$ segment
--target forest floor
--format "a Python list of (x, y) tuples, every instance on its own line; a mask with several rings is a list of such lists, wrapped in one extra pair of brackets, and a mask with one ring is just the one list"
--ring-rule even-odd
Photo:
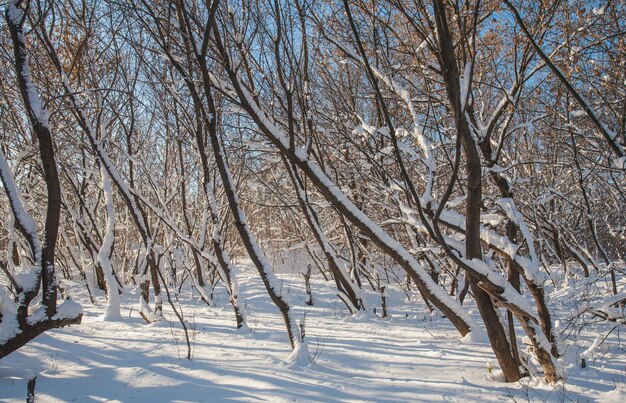
[[(170, 306), (164, 300), (164, 322), (146, 326), (136, 313), (137, 292), (127, 288), (122, 300), (122, 321), (102, 322), (99, 318), (104, 308), (104, 297), (100, 295), (96, 304), (91, 304), (82, 286), (70, 287), (74, 298), (84, 306), (85, 314), (81, 325), (48, 332), (0, 361), (0, 401), (23, 401), (26, 394), (26, 377), (30, 370), (37, 375), (36, 392), (39, 401), (107, 401), (138, 402), (239, 400), (244, 401), (369, 401), (384, 402), (407, 401), (591, 401), (626, 402), (626, 349), (619, 336), (620, 328), (606, 322), (587, 325), (570, 345), (563, 364), (567, 372), (567, 379), (557, 385), (544, 384), (539, 376), (508, 384), (500, 381), (495, 358), (488, 344), (481, 340), (463, 341), (446, 319), (431, 316), (422, 303), (408, 300), (399, 287), (388, 286), (388, 318), (372, 313), (351, 317), (323, 278), (314, 278), (313, 290), (314, 306), (304, 306), (304, 288), (299, 274), (281, 275), (299, 318), (306, 314), (306, 338), (313, 363), (302, 368), (289, 363), (290, 349), (280, 316), (269, 300), (258, 275), (245, 265), (238, 276), (252, 331), (237, 331), (224, 289), (216, 289), (216, 307), (209, 307), (187, 292), (180, 295), (180, 306), (190, 328), (192, 359), (187, 361), (184, 334)], [(551, 304), (563, 300), (562, 311), (567, 313), (568, 287), (554, 293)], [(371, 291), (366, 297), (370, 307), (380, 306), (379, 296)], [(581, 356), (586, 358), (587, 368), (579, 367)], [(479, 315), (469, 306), (472, 315)]]

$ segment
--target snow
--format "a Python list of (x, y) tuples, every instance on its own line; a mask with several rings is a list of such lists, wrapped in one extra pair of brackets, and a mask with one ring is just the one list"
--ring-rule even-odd
[(83, 314), (83, 310), (82, 306), (78, 303), (71, 299), (66, 299), (63, 303), (58, 306), (56, 313), (53, 317), (52, 320), (70, 319), (75, 318)]
[[(513, 304), (528, 314), (528, 317), (534, 319), (532, 320), (538, 321), (533, 314), (532, 315), (533, 310), (527, 300), (509, 283), (507, 283), (505, 289), (502, 293), (502, 297), (507, 301)], [(543, 346), (544, 350), (549, 351), (551, 350), (550, 344), (546, 341), (547, 345)], [(538, 335), (544, 335), (538, 327), (537, 332)]]
[[(50, 331), (0, 361), (0, 400), (8, 402), (24, 401), (29, 370), (37, 376), (36, 397), (45, 402), (78, 401), (221, 401), (226, 400), (288, 402), (293, 401), (318, 401), (331, 402), (364, 401), (392, 402), (403, 401), (584, 401), (617, 402), (626, 397), (623, 358), (617, 335), (613, 334), (603, 343), (595, 342), (593, 331), (584, 335), (588, 353), (587, 368), (577, 366), (580, 356), (574, 354), (568, 362), (567, 382), (549, 386), (537, 378), (528, 378), (516, 383), (507, 384), (500, 381), (496, 360), (485, 338), (476, 333), (459, 344), (456, 330), (445, 319), (429, 315), (425, 306), (404, 299), (404, 294), (391, 284), (388, 289), (389, 318), (383, 319), (373, 315), (346, 316), (343, 305), (318, 276), (311, 279), (316, 306), (304, 307), (305, 291), (298, 271), (287, 275), (286, 289), (297, 303), (294, 309), (307, 312), (306, 337), (311, 363), (299, 366), (299, 353), (291, 354), (280, 316), (269, 300), (258, 275), (249, 262), (243, 262), (241, 277), (242, 298), (248, 302), (251, 333), (237, 332), (228, 304), (228, 294), (217, 289), (216, 303), (222, 307), (209, 308), (185, 292), (179, 296), (185, 300), (183, 309), (193, 336), (193, 356), (191, 362), (185, 358), (183, 332), (168, 305), (164, 307), (165, 325), (147, 327), (132, 311), (137, 295), (124, 295), (121, 304), (124, 321), (101, 323), (98, 318), (106, 301), (102, 298), (92, 306), (82, 286), (71, 287), (76, 300), (86, 306), (82, 325)], [(58, 309), (75, 314), (76, 302), (65, 301)], [(366, 296), (371, 302), (379, 299), (377, 294), (369, 290)], [(470, 303), (468, 307), (476, 318), (478, 310)]]
[[(271, 141), (284, 151), (288, 151), (307, 168), (307, 174), (316, 179), (324, 187), (331, 197), (327, 197), (328, 201), (344, 206), (345, 210), (356, 220), (363, 224), (377, 239), (395, 252), (417, 275), (432, 295), (444, 304), (458, 316), (471, 329), (476, 327), (476, 323), (465, 311), (459, 302), (452, 298), (433, 281), (426, 271), (419, 263), (397, 240), (393, 238), (356, 206), (318, 166), (310, 161), (305, 148), (290, 149), (289, 141), (287, 137), (260, 108), (253, 97), (240, 81), (236, 83), (242, 100), (251, 110), (252, 114), (258, 121)], [(213, 81), (220, 83), (218, 79), (212, 76)], [(223, 84), (218, 86), (224, 88)]]
[(488, 335), (484, 329), (476, 329), (466, 335), (461, 339), (462, 343), (467, 344), (488, 344), (489, 342)]
[(337, 200), (337, 201), (345, 206), (359, 221), (363, 223), (383, 242), (395, 251), (400, 256), (408, 262), (411, 267), (418, 275), (432, 294), (441, 300), (472, 328), (476, 327), (475, 323), (467, 314), (457, 301), (451, 298), (439, 287), (435, 284), (425, 270), (407, 250), (397, 241), (390, 236), (379, 226), (372, 221), (368, 216), (355, 206), (335, 184), (315, 165), (309, 164), (309, 168), (315, 176), (321, 179), (327, 188)]
[(105, 197), (107, 220), (107, 224), (104, 239), (98, 254), (98, 259), (102, 267), (104, 273), (107, 291), (108, 302), (105, 311), (102, 316), (102, 320), (121, 320), (119, 295), (117, 283), (114, 276), (114, 271), (109, 258), (114, 243), (115, 225), (115, 213), (112, 190), (109, 177), (104, 167), (101, 167), (102, 186)]
[(600, 7), (594, 7), (592, 10), (593, 14), (597, 16), (600, 16), (605, 14), (606, 7), (604, 6)]
[(519, 229), (528, 249), (530, 255), (530, 259), (529, 263), (523, 266), (526, 278), (540, 285), (542, 284), (544, 280), (539, 268), (539, 261), (534, 246), (534, 240), (521, 212), (517, 208), (513, 199), (509, 198), (502, 198), (497, 203), (505, 212), (507, 216)]
[(472, 63), (468, 62), (465, 66), (463, 75), (460, 78), (460, 83), (461, 93), (460, 97), (461, 103), (461, 108), (464, 112), (466, 110), (466, 106), (468, 99), (470, 89), (471, 81)]
[[(502, 288), (508, 285), (507, 284), (506, 279), (500, 274), (492, 270), (492, 268), (483, 260), (474, 258), (472, 259), (466, 259), (461, 256), (458, 256), (463, 263), (465, 265), (475, 272), (486, 277), (490, 282)], [(462, 247), (461, 250), (465, 250)]]
[(312, 164), (307, 160), (306, 156), (296, 152), (296, 156), (300, 159), (306, 161), (311, 172), (323, 183), (339, 204), (344, 205), (358, 220), (366, 225), (373, 233), (377, 237), (395, 251), (406, 260), (434, 295), (441, 300), (458, 314), (471, 328), (475, 327), (475, 323), (465, 312), (458, 302), (451, 298), (436, 285), (434, 283), (424, 269), (406, 249), (398, 242), (386, 233), (382, 228), (372, 221), (368, 216), (355, 206), (337, 186), (323, 172), (318, 166)]
[[(37, 121), (38, 123), (47, 128), (49, 127), (49, 113), (45, 107), (31, 78), (30, 70), (27, 58), (25, 56), (22, 61), (22, 70), (18, 73), (20, 74), (24, 84), (24, 88), (31, 114), (31, 118)], [(23, 42), (21, 24), (24, 18), (24, 12), (16, 6), (17, 1), (9, 1), (6, 6), (6, 17), (9, 22), (19, 28), (17, 31), (17, 41), (21, 43), (21, 48), (27, 49)]]
[(92, 125), (90, 120), (84, 110), (79, 99), (71, 85), (67, 74), (63, 71), (59, 71), (65, 91), (67, 94), (80, 118), (83, 123), (82, 127), (88, 136), (100, 160), (107, 172), (110, 180), (113, 180), (119, 192), (123, 194), (128, 208), (130, 209), (136, 224), (145, 236), (144, 245), (148, 252), (152, 246), (152, 241), (149, 237), (149, 233), (145, 222), (130, 192), (126, 183), (122, 178), (116, 167), (111, 161), (107, 152)]
[[(307, 214), (311, 217), (310, 222), (312, 231), (314, 231), (321, 242), (322, 249), (325, 254), (335, 260), (335, 264), (345, 279), (350, 277), (343, 265), (336, 261), (336, 255), (324, 232), (317, 221), (313, 216), (313, 211), (309, 204), (307, 204), (308, 199), (307, 195), (298, 182), (295, 181), (294, 186), (299, 197), (304, 203), (308, 211)], [(348, 287), (350, 287), (353, 294), (357, 296), (360, 300), (360, 289), (351, 282), (347, 282)], [(346, 295), (339, 291), (343, 296), (342, 298), (346, 304), (350, 305), (351, 312), (356, 312), (357, 310)], [(294, 171), (291, 175), (297, 175)]]
[(481, 222), (483, 222), (490, 225), (495, 226), (499, 225), (503, 220), (504, 219), (501, 215), (497, 214), (489, 213), (491, 214), (481, 214)]
[(294, 369), (299, 369), (304, 368), (312, 364), (312, 360), (310, 356), (308, 344), (305, 340), (305, 342), (299, 343), (289, 356), (285, 359), (285, 363), (289, 366)]
[(4, 291), (4, 287), (0, 287), (0, 312), (1, 316), (0, 327), (0, 345), (21, 332), (17, 319), (16, 310), (17, 308), (11, 297)]
[[(242, 327), (246, 327), (245, 320), (246, 314), (245, 307), (239, 304), (239, 287), (235, 268), (232, 263), (227, 251), (223, 248), (222, 243), (221, 227), (218, 215), (219, 210), (215, 196), (213, 192), (213, 184), (207, 181), (204, 187), (206, 197), (209, 203), (209, 209), (211, 218), (213, 225), (212, 238), (221, 250), (222, 256), (230, 276), (228, 276), (219, 262), (214, 266), (217, 268), (219, 276), (229, 289), (233, 306), (237, 309), (243, 321)], [(207, 293), (202, 290), (199, 291), (203, 293), (204, 300), (209, 301)], [(231, 281), (226, 281), (228, 279)]]
[(25, 290), (33, 290), (37, 288), (40, 278), (41, 266), (32, 266), (34, 267), (23, 268), (19, 268), (26, 271), (20, 272), (14, 274), (14, 278), (19, 287)]
[(48, 317), (46, 313), (46, 308), (42, 305), (38, 305), (29, 315), (26, 319), (26, 320), (29, 325), (34, 325), (40, 322), (42, 322), (49, 318)]
[[(436, 168), (431, 144), (423, 133), (424, 129), (422, 124), (417, 114), (415, 106), (411, 97), (408, 91), (395, 81), (387, 77), (374, 67), (371, 67), (375, 74), (393, 91), (402, 98), (408, 108), (414, 123), (413, 135), (417, 141), (424, 154), (423, 161), (429, 171), (423, 194), (421, 198), (423, 203), (427, 203), (432, 200), (432, 190), (434, 175)], [(404, 152), (408, 149), (413, 150), (409, 147), (405, 147)]]
[[(14, 218), (21, 226), (23, 230), (27, 233), (30, 239), (28, 240), (33, 251), (35, 260), (35, 266), (40, 267), (42, 249), (40, 240), (37, 234), (37, 227), (35, 221), (26, 210), (22, 201), (20, 192), (16, 184), (11, 170), (6, 160), (4, 153), (0, 149), (0, 178), (10, 202)], [(29, 287), (24, 290), (29, 290)]]
[(12, 0), (7, 2), (6, 7), (7, 7), (6, 16), (13, 24), (19, 24), (19, 23), (22, 19), (24, 15), (23, 11), (20, 9), (16, 7), (17, 0)]
[(604, 301), (600, 307), (602, 309), (608, 309), (610, 306), (615, 304), (623, 300), (626, 300), (626, 292), (622, 292), (610, 297), (609, 297)]

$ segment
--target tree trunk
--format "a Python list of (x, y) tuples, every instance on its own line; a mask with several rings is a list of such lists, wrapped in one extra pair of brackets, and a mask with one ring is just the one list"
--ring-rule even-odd
[[(480, 216), (482, 201), (482, 181), (481, 162), (462, 107), (461, 92), (458, 69), (451, 36), (449, 31), (444, 2), (440, 0), (434, 0), (433, 4), (440, 52), (439, 54), (448, 100), (455, 119), (455, 125), (463, 147), (463, 151), (466, 161), (467, 187), (466, 214), (466, 258), (482, 260), (482, 253), (480, 233)], [(518, 364), (512, 354), (512, 350), (501, 322), (499, 313), (488, 294), (479, 286), (477, 278), (467, 273), (471, 288), (489, 337), (490, 342), (507, 382), (514, 382), (520, 379), (521, 375)]]

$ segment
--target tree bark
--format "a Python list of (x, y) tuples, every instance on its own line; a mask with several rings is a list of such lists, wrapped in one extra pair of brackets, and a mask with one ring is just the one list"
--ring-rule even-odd
[[(482, 201), (482, 178), (481, 163), (474, 140), (471, 135), (469, 127), (462, 104), (459, 74), (451, 36), (449, 31), (444, 1), (440, 0), (434, 0), (433, 5), (439, 45), (439, 58), (449, 104), (454, 116), (457, 134), (460, 138), (466, 162), (467, 186), (466, 215), (466, 259), (477, 259), (482, 260), (482, 251), (480, 233), (480, 216)], [(521, 378), (519, 366), (512, 353), (512, 349), (500, 320), (500, 315), (491, 298), (479, 285), (479, 279), (467, 272), (473, 295), (485, 324), (491, 345), (507, 382), (515, 382)]]

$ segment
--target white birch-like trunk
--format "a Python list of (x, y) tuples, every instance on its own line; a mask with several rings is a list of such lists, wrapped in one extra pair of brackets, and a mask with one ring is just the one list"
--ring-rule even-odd
[(98, 258), (104, 273), (107, 292), (107, 305), (101, 318), (105, 321), (121, 320), (120, 307), (120, 300), (118, 288), (109, 256), (110, 256), (114, 240), (115, 226), (115, 215), (112, 190), (110, 180), (107, 172), (105, 168), (101, 167), (102, 186), (105, 198), (107, 220), (107, 224), (103, 242), (98, 254)]

